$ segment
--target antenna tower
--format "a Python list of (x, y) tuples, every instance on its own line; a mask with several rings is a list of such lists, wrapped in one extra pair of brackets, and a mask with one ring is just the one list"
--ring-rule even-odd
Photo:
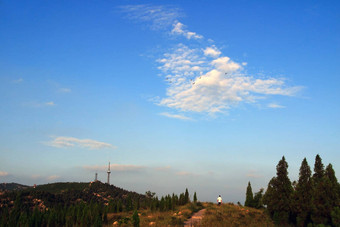
[(110, 184), (110, 175), (111, 171), (110, 170), (110, 162), (109, 162), (107, 174), (108, 174), (107, 183)]

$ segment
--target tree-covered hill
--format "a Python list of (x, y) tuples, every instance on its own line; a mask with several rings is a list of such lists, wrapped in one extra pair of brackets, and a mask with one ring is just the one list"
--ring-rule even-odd
[(0, 191), (7, 191), (18, 190), (22, 190), (28, 188), (29, 186), (24, 185), (16, 183), (0, 183)]
[(70, 183), (56, 183), (41, 185), (35, 187), (23, 188), (22, 190), (10, 191), (6, 191), (0, 195), (0, 206), (9, 208), (13, 207), (18, 195), (23, 205), (29, 208), (38, 206), (42, 208), (52, 208), (58, 206), (65, 206), (73, 205), (80, 202), (88, 203), (93, 202), (101, 204), (106, 204), (112, 200), (119, 200), (123, 204), (129, 202), (129, 200), (134, 201), (145, 202), (148, 198), (144, 195), (142, 195), (135, 192), (131, 192), (112, 185), (105, 184), (98, 181), (97, 182), (83, 183), (78, 183), (74, 182)]

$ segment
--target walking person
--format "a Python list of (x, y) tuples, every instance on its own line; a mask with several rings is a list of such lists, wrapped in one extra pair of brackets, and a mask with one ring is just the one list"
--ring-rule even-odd
[(220, 194), (219, 197), (217, 199), (217, 204), (219, 207), (222, 203), (222, 199)]

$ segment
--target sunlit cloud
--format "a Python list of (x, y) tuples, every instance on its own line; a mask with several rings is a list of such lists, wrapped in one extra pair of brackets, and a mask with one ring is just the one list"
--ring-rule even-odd
[(212, 47), (206, 47), (203, 52), (204, 52), (204, 55), (207, 56), (213, 57), (216, 58), (221, 54), (221, 50), (220, 52), (215, 46), (210, 46)]
[(278, 109), (282, 108), (286, 108), (286, 107), (275, 103), (271, 103), (267, 105), (269, 108), (274, 108), (275, 109), (280, 108)]
[(49, 177), (48, 175), (47, 180), (52, 181), (56, 180), (56, 179), (60, 178), (60, 176), (54, 175), (50, 176)]
[(169, 118), (173, 118), (183, 120), (193, 120), (189, 117), (187, 117), (183, 115), (177, 114), (172, 114), (165, 112), (161, 113), (160, 114), (160, 115), (165, 116)]
[[(179, 44), (171, 53), (165, 53), (163, 58), (156, 60), (160, 64), (159, 68), (162, 72), (168, 85), (166, 97), (162, 98), (158, 104), (182, 111), (199, 112), (203, 112), (211, 114), (225, 112), (241, 103), (254, 103), (266, 98), (270, 95), (274, 95), (293, 96), (302, 89), (299, 87), (295, 86), (290, 87), (286, 85), (284, 79), (274, 78), (259, 78), (243, 73), (243, 65), (233, 61), (229, 57), (216, 55), (211, 50), (203, 49), (193, 49), (183, 44)], [(217, 57), (210, 60), (206, 58), (207, 55)], [(215, 46), (215, 52), (219, 51)], [(196, 67), (198, 70), (191, 70)]]
[(90, 139), (80, 139), (72, 137), (57, 137), (53, 139), (53, 140), (46, 143), (47, 145), (60, 148), (73, 147), (81, 147), (91, 149), (96, 149), (111, 148), (115, 148), (114, 146), (108, 143), (106, 143)]
[[(110, 171), (122, 172), (137, 171), (142, 170), (140, 169), (145, 169), (146, 167), (138, 165), (122, 164), (110, 164)], [(109, 168), (108, 167), (107, 165), (95, 165), (91, 166), (83, 166), (84, 169), (94, 171), (105, 171)]]
[(263, 176), (259, 174), (258, 175), (257, 171), (249, 171), (246, 175), (247, 177), (252, 178), (260, 178)]
[(9, 173), (4, 171), (0, 171), (0, 177), (8, 176), (9, 174)]
[(171, 34), (182, 35), (188, 39), (202, 39), (203, 37), (202, 35), (198, 35), (197, 33), (186, 30), (184, 24), (183, 24), (180, 22), (176, 22), (173, 26), (173, 28), (171, 32)]
[(55, 106), (56, 104), (52, 101), (48, 102), (46, 102), (45, 105), (48, 106)]

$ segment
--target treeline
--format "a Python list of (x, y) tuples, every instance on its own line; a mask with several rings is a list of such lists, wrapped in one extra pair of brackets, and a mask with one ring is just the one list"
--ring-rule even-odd
[(283, 156), (276, 168), (277, 172), (276, 176), (271, 179), (263, 196), (263, 188), (253, 197), (251, 190), (251, 186), (249, 181), (247, 189), (245, 206), (260, 208), (265, 205), (268, 212), (271, 217), (276, 224), (282, 226), (288, 225), (303, 226), (340, 226), (340, 185), (337, 180), (332, 164), (330, 164), (325, 168), (319, 155), (315, 157), (314, 171), (313, 175), (305, 157), (301, 164), (298, 181), (291, 182), (288, 176), (288, 164)]
[[(101, 182), (93, 182), (90, 187), (82, 190), (68, 190), (64, 192), (56, 194), (47, 192), (30, 190), (15, 192), (8, 192), (0, 196), (0, 226), (72, 226), (101, 226), (108, 223), (107, 213), (111, 213), (128, 212), (141, 209), (149, 209), (155, 211), (162, 211), (175, 210), (178, 206), (188, 204), (190, 200), (188, 189), (183, 193), (178, 196), (174, 194), (161, 197), (160, 200), (154, 193), (149, 191), (144, 195), (133, 192), (129, 192)], [(197, 197), (195, 192), (194, 197), (194, 202), (197, 202)]]

